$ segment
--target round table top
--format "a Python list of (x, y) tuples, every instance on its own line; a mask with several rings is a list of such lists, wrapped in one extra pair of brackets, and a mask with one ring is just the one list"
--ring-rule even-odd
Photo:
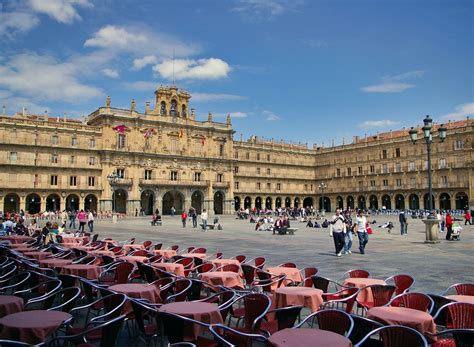
[(8, 295), (0, 295), (0, 306), (3, 305), (5, 305), (13, 303), (17, 303), (21, 305), (23, 305), (23, 299), (19, 297)]
[(118, 284), (108, 287), (108, 289), (114, 291), (124, 293), (124, 294), (142, 292), (149, 291), (153, 291), (157, 288), (153, 285), (138, 283), (126, 283), (124, 284)]
[(180, 255), (183, 257), (190, 257), (203, 259), (207, 258), (207, 255), (204, 253), (185, 253)]
[(23, 255), (27, 255), (25, 256), (32, 255), (30, 256), (37, 255), (41, 255), (43, 254), (48, 256), (53, 254), (52, 253), (48, 251), (26, 251), (28, 252), (23, 252)]
[(45, 259), (38, 261), (41, 263), (39, 264), (54, 265), (68, 265), (72, 263), (72, 260), (70, 259), (58, 259), (54, 258), (52, 259)]
[(238, 273), (230, 271), (214, 271), (212, 272), (206, 272), (201, 274), (201, 277), (212, 278), (219, 278), (232, 277), (232, 278), (236, 277), (240, 277), (240, 275)]
[(213, 303), (199, 302), (175, 302), (173, 303), (165, 304), (158, 309), (162, 311), (182, 315), (190, 315), (208, 313), (218, 311), (218, 305)]
[(474, 304), (474, 296), (464, 295), (450, 295), (445, 297), (449, 299), (458, 302), (469, 303)]
[(372, 319), (375, 317), (381, 320), (390, 319), (390, 320), (402, 322), (407, 321), (417, 321), (432, 320), (433, 318), (429, 313), (414, 309), (404, 307), (383, 306), (379, 307), (370, 308), (367, 313), (367, 317)]
[(71, 265), (67, 265), (63, 266), (63, 269), (78, 270), (80, 270), (95, 269), (100, 267), (98, 265), (88, 264), (69, 264)]
[(275, 293), (286, 295), (314, 295), (314, 294), (318, 295), (322, 295), (323, 291), (319, 289), (306, 287), (300, 287), (290, 286), (288, 287), (282, 287), (275, 289)]
[(57, 311), (35, 310), (30, 311), (24, 311), (11, 314), (4, 317), (0, 319), (0, 326), (9, 327), (21, 328), (36, 329), (47, 328), (53, 326), (57, 326), (68, 320), (73, 317), (68, 313)]
[(375, 285), (377, 284), (386, 285), (386, 284), (385, 280), (369, 278), (348, 278), (344, 280), (344, 284), (351, 285), (358, 287), (362, 287), (370, 285)]
[(315, 347), (349, 347), (353, 345), (350, 340), (343, 336), (329, 331), (317, 329), (299, 328), (293, 329), (289, 328), (276, 332), (275, 334), (271, 335), (268, 341), (272, 346), (277, 347), (281, 346), (302, 347), (312, 346)]

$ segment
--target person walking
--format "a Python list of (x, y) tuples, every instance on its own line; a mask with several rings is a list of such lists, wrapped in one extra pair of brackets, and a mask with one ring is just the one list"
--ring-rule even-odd
[(471, 224), (472, 226), (471, 222), (471, 215), (469, 211), (470, 210), (466, 210), (464, 217), (465, 219), (465, 224), (463, 225), (467, 225), (468, 222), (470, 226)]
[(345, 215), (346, 225), (346, 231), (344, 234), (344, 250), (343, 254), (352, 254), (351, 249), (353, 241), (353, 230), (352, 219), (349, 213)]
[(451, 239), (452, 229), (453, 223), (453, 219), (450, 212), (449, 211), (446, 213), (445, 224), (447, 231), (446, 236), (446, 240), (450, 241)]
[(191, 212), (191, 216), (192, 220), (193, 228), (196, 228), (197, 226), (197, 212), (195, 208), (193, 207), (192, 206)]
[(341, 257), (342, 253), (341, 253), (344, 246), (344, 233), (346, 229), (345, 219), (341, 214), (341, 210), (337, 207), (335, 214), (332, 218), (330, 223), (330, 234), (333, 238), (335, 247), (335, 252), (337, 257)]
[(68, 216), (70, 221), (69, 226), (69, 228), (71, 228), (75, 229), (76, 227), (76, 212), (73, 210), (72, 210), (68, 212)]
[(182, 214), (181, 215), (181, 219), (183, 227), (184, 229), (186, 226), (186, 222), (188, 217), (187, 213), (183, 210)]
[(359, 241), (359, 249), (361, 254), (365, 254), (365, 249), (366, 245), (368, 242), (368, 235), (366, 225), (367, 227), (367, 223), (364, 211), (363, 210), (359, 210), (358, 214), (356, 217), (357, 229), (357, 233)]
[(176, 212), (176, 210), (173, 205), (171, 208), (171, 216), (174, 216)]
[(206, 231), (207, 227), (208, 214), (206, 210), (207, 209), (203, 209), (202, 213), (201, 214), (202, 228), (204, 232)]
[(81, 210), (77, 215), (77, 219), (79, 220), (79, 226), (78, 231), (83, 232), (84, 232), (85, 225), (87, 221), (87, 214), (83, 211), (85, 210)]
[(404, 211), (401, 211), (399, 215), (400, 229), (401, 235), (406, 235), (407, 233), (407, 219), (405, 214)]
[(91, 233), (93, 233), (94, 221), (94, 215), (92, 210), (89, 210), (88, 217), (88, 227)]

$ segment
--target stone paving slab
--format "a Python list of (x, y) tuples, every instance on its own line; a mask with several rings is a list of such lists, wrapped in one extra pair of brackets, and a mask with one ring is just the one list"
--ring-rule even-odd
[[(305, 228), (305, 224), (293, 220), (290, 226), (300, 228), (294, 235), (274, 235), (270, 232), (254, 232), (255, 224), (251, 224), (248, 220), (238, 220), (231, 216), (220, 216), (224, 230), (209, 230), (205, 232), (198, 228), (194, 230), (189, 222), (186, 228), (182, 228), (179, 216), (164, 216), (162, 226), (151, 226), (149, 217), (124, 219), (115, 224), (110, 221), (95, 221), (95, 230), (102, 237), (111, 237), (118, 241), (136, 237), (138, 243), (147, 240), (164, 243), (164, 249), (176, 243), (182, 248), (189, 246), (198, 246), (207, 248), (210, 255), (220, 251), (227, 257), (243, 254), (250, 258), (263, 255), (269, 265), (277, 265), (286, 261), (295, 262), (299, 268), (310, 266), (316, 266), (322, 276), (337, 279), (346, 271), (353, 268), (362, 268), (368, 270), (374, 278), (385, 278), (394, 274), (407, 273), (415, 277), (416, 281), (413, 291), (439, 293), (455, 282), (472, 282), (474, 278), (474, 226), (463, 226), (461, 241), (444, 241), (445, 233), (440, 234), (440, 244), (425, 244), (424, 225), (421, 220), (409, 219), (408, 235), (402, 237), (399, 232), (398, 216), (374, 216), (378, 223), (372, 226), (375, 232), (370, 237), (365, 256), (358, 253), (358, 240), (354, 237), (353, 254), (337, 258), (334, 254), (334, 245), (328, 229)], [(392, 221), (395, 226), (391, 234), (377, 226), (388, 220)]]

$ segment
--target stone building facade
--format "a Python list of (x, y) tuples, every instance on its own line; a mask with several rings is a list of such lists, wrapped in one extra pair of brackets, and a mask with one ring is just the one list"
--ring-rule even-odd
[[(224, 123), (215, 121), (210, 113), (206, 121), (197, 121), (194, 109), (189, 108), (190, 94), (173, 86), (157, 88), (153, 107), (147, 101), (144, 113), (137, 112), (134, 99), (129, 109), (113, 108), (108, 97), (104, 106), (91, 113), (85, 121), (21, 114), (0, 117), (0, 211), (24, 210), (30, 213), (68, 209), (87, 209), (135, 214), (142, 208), (148, 215), (157, 209), (164, 214), (169, 214), (173, 206), (177, 213), (194, 206), (199, 212), (204, 209), (219, 214), (229, 214), (241, 207), (265, 208), (310, 206), (331, 211), (336, 207), (389, 208), (426, 208), (426, 147), (420, 139), (416, 145), (411, 144), (406, 129), (353, 140), (350, 144), (324, 148), (266, 140), (254, 136), (246, 141), (234, 139), (234, 132), (229, 115)], [(474, 121), (468, 119), (447, 123), (448, 135), (444, 144), (434, 139), (432, 162), (435, 208), (463, 208), (474, 205), (473, 145)], [(118, 179), (109, 180), (114, 171)]]

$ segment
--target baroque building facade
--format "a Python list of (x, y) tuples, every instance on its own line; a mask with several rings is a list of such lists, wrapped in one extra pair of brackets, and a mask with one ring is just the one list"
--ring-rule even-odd
[[(210, 112), (206, 121), (197, 121), (194, 109), (189, 108), (190, 94), (173, 86), (160, 87), (156, 91), (154, 107), (147, 101), (144, 113), (137, 112), (134, 99), (129, 109), (113, 108), (109, 96), (103, 106), (88, 115), (84, 122), (71, 119), (29, 115), (25, 112), (0, 118), (0, 211), (18, 211), (22, 209), (29, 213), (70, 209), (112, 210), (133, 215), (142, 209), (149, 215), (157, 209), (164, 214), (169, 214), (173, 207), (178, 213), (193, 206), (200, 212), (204, 209), (217, 214), (230, 214), (238, 208), (264, 208), (313, 206), (319, 209), (332, 210), (336, 207), (404, 209), (427, 208), (427, 179), (426, 146), (420, 140), (415, 146), (410, 142), (407, 129), (384, 133), (362, 138), (355, 137), (351, 143), (327, 148), (267, 140), (253, 136), (249, 140), (235, 139), (230, 117), (223, 122), (216, 122)], [(444, 209), (463, 209), (474, 205), (473, 144), (474, 122), (469, 119), (447, 123), (448, 132), (446, 142), (434, 141), (432, 156), (434, 207)], [(117, 179), (110, 180), (111, 173), (116, 173)]]

